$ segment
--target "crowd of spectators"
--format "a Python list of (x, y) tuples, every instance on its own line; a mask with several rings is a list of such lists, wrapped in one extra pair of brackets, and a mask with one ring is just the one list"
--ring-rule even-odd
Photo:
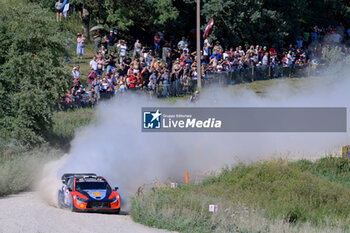
[[(66, 101), (70, 102), (78, 98), (82, 104), (94, 105), (102, 98), (109, 98), (127, 91), (144, 90), (151, 96), (174, 96), (193, 93), (197, 77), (201, 75), (204, 83), (208, 81), (208, 74), (247, 69), (263, 69), (269, 67), (273, 69), (277, 67), (298, 67), (317, 63), (317, 59), (322, 53), (318, 42), (344, 44), (344, 48), (349, 52), (348, 46), (350, 35), (350, 29), (346, 31), (341, 23), (338, 27), (332, 26), (324, 28), (315, 26), (311, 32), (297, 37), (295, 43), (290, 44), (284, 48), (262, 45), (251, 45), (246, 48), (241, 45), (224, 49), (220, 41), (211, 42), (206, 39), (203, 43), (201, 53), (201, 60), (202, 74), (198, 74), (196, 69), (197, 65), (195, 47), (188, 38), (183, 37), (177, 42), (174, 37), (166, 41), (163, 32), (155, 33), (153, 46), (147, 47), (139, 39), (131, 43), (117, 37), (117, 32), (112, 30), (104, 35), (102, 31), (97, 30), (93, 37), (95, 48), (95, 55), (90, 62), (90, 70), (87, 75), (89, 83), (85, 86), (81, 85), (79, 65), (72, 69), (74, 84), (71, 92), (66, 94)], [(80, 59), (83, 55), (83, 44), (85, 39), (83, 35), (77, 34), (77, 54)]]

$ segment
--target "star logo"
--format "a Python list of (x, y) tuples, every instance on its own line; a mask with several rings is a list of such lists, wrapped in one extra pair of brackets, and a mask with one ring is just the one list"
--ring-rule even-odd
[(157, 109), (156, 113), (151, 113), (151, 114), (153, 117), (151, 121), (152, 122), (157, 119), (157, 121), (159, 121), (159, 117), (162, 115), (159, 111), (159, 109)]
[(146, 129), (160, 129), (161, 127), (161, 119), (162, 113), (161, 113), (158, 108), (157, 111), (144, 111), (143, 114), (143, 128)]

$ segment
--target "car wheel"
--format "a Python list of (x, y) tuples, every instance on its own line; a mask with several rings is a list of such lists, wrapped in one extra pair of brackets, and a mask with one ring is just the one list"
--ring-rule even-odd
[(58, 208), (61, 208), (59, 209), (63, 208), (62, 202), (61, 199), (60, 191), (58, 191), (57, 200)]
[(120, 208), (116, 210), (115, 209), (115, 214), (120, 214)]
[(69, 198), (70, 196), (70, 209), (72, 212), (76, 212), (77, 210), (77, 209), (74, 205), (74, 199), (72, 194), (70, 194)]

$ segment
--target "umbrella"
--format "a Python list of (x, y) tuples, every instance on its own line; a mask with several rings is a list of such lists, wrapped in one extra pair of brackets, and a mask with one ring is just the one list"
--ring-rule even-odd
[(104, 29), (103, 26), (99, 25), (97, 25), (95, 26), (90, 29), (90, 32), (100, 29)]

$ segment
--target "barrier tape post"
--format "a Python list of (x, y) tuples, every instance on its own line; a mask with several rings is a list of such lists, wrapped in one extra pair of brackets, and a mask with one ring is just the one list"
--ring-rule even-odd
[(188, 171), (187, 173), (186, 171), (186, 185), (188, 185), (189, 181)]

